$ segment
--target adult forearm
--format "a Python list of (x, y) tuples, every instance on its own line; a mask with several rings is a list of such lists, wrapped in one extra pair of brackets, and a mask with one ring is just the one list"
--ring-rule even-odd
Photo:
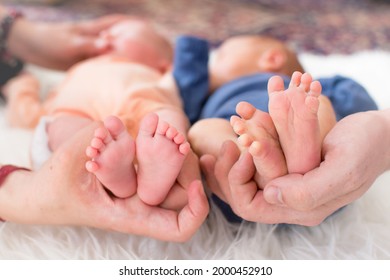
[(28, 61), (30, 52), (31, 45), (30, 40), (31, 36), (35, 34), (35, 31), (33, 31), (33, 27), (34, 23), (28, 21), (28, 20), (21, 18), (17, 18), (13, 23), (10, 29), (9, 34), (7, 41), (7, 47), (9, 52), (20, 59), (24, 61)]
[(0, 16), (1, 26), (0, 35), (2, 47), (7, 49), (6, 50), (2, 49), (3, 52), (6, 51), (20, 58), (18, 51), (22, 47), (27, 50), (28, 46), (25, 47), (23, 46), (23, 42), (20, 40), (25, 38), (24, 37), (28, 35), (28, 24), (24, 23), (20, 25), (20, 22), (25, 22), (26, 20), (21, 18), (21, 14), (13, 10), (10, 10), (0, 5)]
[(9, 79), (15, 76), (22, 70), (23, 66), (23, 62), (11, 52), (11, 48), (9, 44), (9, 39), (11, 35), (13, 28), (14, 24), (20, 17), (18, 13), (14, 11), (10, 11), (4, 8), (5, 7), (0, 7), (0, 66), (1, 70), (0, 77), (0, 85), (4, 85)]

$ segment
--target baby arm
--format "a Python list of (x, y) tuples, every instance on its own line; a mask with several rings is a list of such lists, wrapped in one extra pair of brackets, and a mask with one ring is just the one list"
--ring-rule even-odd
[(6, 116), (10, 124), (13, 126), (25, 128), (32, 128), (36, 126), (40, 118), (43, 114), (43, 107), (40, 101), (39, 94), (40, 87), (37, 79), (30, 74), (25, 73), (11, 80), (6, 84), (4, 92), (7, 102)]

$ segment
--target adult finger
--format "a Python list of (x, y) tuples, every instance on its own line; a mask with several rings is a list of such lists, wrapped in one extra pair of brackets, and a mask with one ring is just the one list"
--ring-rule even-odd
[[(229, 175), (229, 180), (228, 191), (226, 187), (226, 182), (222, 183), (224, 192), (223, 196), (220, 193), (219, 183), (215, 181), (215, 177), (212, 176), (214, 183), (207, 182), (210, 184), (216, 184), (217, 186), (212, 188), (218, 190), (214, 193), (224, 198), (226, 193), (229, 197), (229, 203), (233, 210), (243, 218), (249, 221), (270, 224), (284, 223), (311, 226), (317, 225), (335, 211), (345, 205), (344, 201), (340, 199), (333, 201), (327, 205), (322, 205), (310, 211), (300, 211), (283, 206), (269, 204), (264, 198), (263, 193), (251, 179), (253, 170), (251, 166), (252, 161), (250, 155), (242, 156), (231, 168)], [(230, 151), (231, 147), (227, 147), (226, 152)], [(220, 158), (220, 163), (225, 162)], [(214, 162), (209, 165), (215, 164), (215, 157)]]
[(200, 181), (196, 180), (190, 186), (188, 192), (188, 204), (182, 209), (178, 215), (178, 233), (176, 236), (175, 241), (185, 241), (189, 239), (199, 228), (202, 224), (206, 218), (209, 212), (209, 206), (208, 202), (203, 186)]
[(226, 201), (226, 199), (224, 195), (219, 186), (219, 184), (215, 176), (215, 168), (216, 158), (212, 155), (203, 155), (200, 159), (200, 166), (204, 175), (206, 181), (206, 185), (211, 191), (213, 193), (223, 200)]
[(220, 191), (222, 192), (228, 204), (231, 204), (232, 198), (231, 194), (229, 178), (229, 174), (231, 169), (240, 157), (240, 151), (237, 146), (233, 141), (227, 140), (229, 141), (224, 142), (221, 148), (220, 154), (219, 154), (215, 164), (214, 173), (219, 186)]
[[(290, 208), (284, 205), (276, 205), (268, 203), (265, 199), (262, 190), (258, 189), (254, 181), (244, 182), (238, 182), (238, 181), (232, 184), (232, 204), (235, 212), (244, 219), (249, 221), (270, 224), (276, 224), (281, 223), (294, 224), (308, 226), (314, 226), (319, 224), (327, 217), (338, 209), (345, 205), (341, 200), (336, 200), (332, 201), (328, 204), (322, 205), (309, 211), (301, 211)], [(248, 192), (251, 195), (247, 195)]]
[(234, 164), (229, 173), (228, 177), (230, 186), (231, 200), (230, 200), (232, 209), (240, 216), (245, 219), (249, 219), (248, 213), (252, 212), (253, 200), (256, 196), (258, 189), (256, 182), (253, 180), (254, 176), (256, 170), (254, 165), (252, 156), (247, 152), (243, 152), (240, 157), (238, 161)]
[(201, 182), (197, 180), (191, 183), (188, 189), (188, 204), (179, 212), (162, 208), (157, 206), (151, 206), (142, 202), (137, 195), (126, 199), (115, 199), (113, 205), (109, 205), (103, 212), (106, 217), (101, 220), (111, 229), (121, 232), (143, 236), (146, 236), (157, 239), (167, 241), (183, 242), (189, 239), (200, 227), (206, 218), (209, 211), (209, 205), (205, 194)]
[(191, 183), (188, 189), (188, 203), (179, 213), (175, 211), (149, 206), (149, 213), (146, 222), (142, 225), (146, 227), (146, 231), (142, 231), (141, 233), (154, 238), (167, 241), (183, 242), (186, 241), (192, 237), (202, 224), (206, 218), (209, 212), (209, 205), (204, 191), (203, 186), (199, 180), (196, 180)]
[(126, 15), (118, 14), (113, 14), (111, 15), (103, 16), (99, 18), (76, 23), (75, 26), (80, 33), (85, 35), (94, 36), (98, 35), (101, 31), (112, 26), (112, 25), (121, 21), (130, 18)]
[(321, 222), (338, 208), (330, 205), (323, 205), (310, 211), (300, 211), (283, 206), (269, 204), (264, 198), (262, 190), (258, 190), (248, 206), (241, 209), (237, 212), (243, 219), (254, 222), (268, 224), (277, 224), (282, 223), (309, 226), (314, 226), (320, 224)]
[(81, 55), (85, 58), (91, 57), (105, 53), (109, 48), (109, 43), (102, 38), (98, 37), (99, 33), (104, 30), (119, 22), (128, 18), (128, 16), (119, 14), (114, 14), (112, 15), (104, 16), (95, 20), (91, 20), (77, 23), (71, 29), (75, 35), (73, 42), (75, 49), (82, 50), (83, 53), (79, 55)]
[(268, 183), (264, 190), (264, 196), (269, 203), (274, 204), (287, 205), (288, 207), (302, 211), (307, 211), (313, 209), (345, 195), (359, 188), (363, 182), (356, 182), (353, 178), (353, 170), (349, 171), (347, 167), (340, 165), (333, 161), (329, 162), (325, 161), (317, 168), (303, 175), (297, 174), (290, 174), (273, 180)]

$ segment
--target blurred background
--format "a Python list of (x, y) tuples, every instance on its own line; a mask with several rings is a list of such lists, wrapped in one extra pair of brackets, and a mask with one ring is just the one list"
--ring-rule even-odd
[(90, 18), (112, 13), (122, 13), (148, 18), (159, 25), (164, 32), (173, 40), (178, 34), (189, 34), (201, 36), (210, 40), (215, 44), (232, 35), (250, 33), (271, 35), (284, 41), (300, 52), (309, 52), (319, 54), (326, 54), (335, 53), (348, 54), (363, 50), (370, 50), (377, 49), (390, 51), (390, 0), (348, 0), (328, 1), (306, 0), (170, 0), (24, 0), (10, 0), (2, 2), (7, 6), (21, 10), (28, 18), (48, 21), (71, 20)]

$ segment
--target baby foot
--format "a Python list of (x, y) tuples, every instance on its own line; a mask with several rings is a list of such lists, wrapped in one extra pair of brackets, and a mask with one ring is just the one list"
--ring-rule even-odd
[(92, 159), (86, 163), (86, 169), (95, 175), (102, 184), (116, 196), (123, 198), (133, 195), (136, 191), (136, 174), (133, 162), (135, 155), (135, 142), (127, 132), (122, 122), (116, 117), (112, 116), (107, 118), (102, 126), (96, 129), (94, 137), (86, 150), (86, 155)]
[(233, 116), (231, 119), (231, 124), (235, 132), (240, 135), (238, 141), (241, 146), (248, 149), (249, 153), (252, 155), (254, 164), (256, 168), (255, 180), (260, 188), (264, 187), (269, 181), (275, 178), (286, 174), (287, 170), (283, 153), (278, 140), (278, 135), (271, 118), (268, 113), (266, 113), (257, 109), (252, 105), (246, 102), (240, 102), (236, 108), (236, 112), (241, 117)]
[(283, 81), (281, 77), (277, 76), (272, 77), (268, 82), (269, 104), (269, 113), (275, 125), (286, 160), (289, 173), (304, 173), (318, 166), (321, 160), (321, 141), (319, 121), (318, 117), (319, 101), (319, 97), (321, 93), (321, 84), (317, 81), (312, 81), (312, 77), (306, 73), (295, 72), (292, 76), (289, 87), (285, 91)]
[(159, 119), (158, 115), (153, 113), (146, 116), (141, 122), (139, 132), (136, 140), (138, 167), (138, 196), (146, 203), (152, 205), (158, 205), (163, 201), (175, 182), (185, 159), (190, 150), (190, 146), (183, 135), (167, 123)]

